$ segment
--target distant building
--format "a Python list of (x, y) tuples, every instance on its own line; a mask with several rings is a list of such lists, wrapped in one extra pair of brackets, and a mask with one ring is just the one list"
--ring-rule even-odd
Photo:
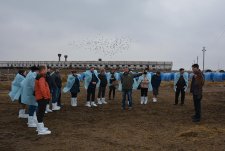
[(49, 67), (54, 68), (74, 68), (85, 69), (91, 66), (95, 66), (97, 68), (102, 68), (100, 67), (109, 68), (117, 68), (119, 69), (124, 67), (128, 67), (134, 69), (142, 69), (149, 68), (150, 70), (154, 70), (171, 71), (173, 63), (171, 62), (150, 61), (102, 61), (98, 60), (100, 61), (0, 61), (0, 68), (28, 68), (35, 65), (38, 66), (44, 64), (45, 64)]

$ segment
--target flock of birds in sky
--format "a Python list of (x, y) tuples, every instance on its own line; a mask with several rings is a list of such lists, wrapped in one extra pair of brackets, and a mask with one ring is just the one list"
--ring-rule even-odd
[(112, 57), (121, 53), (124, 51), (129, 50), (132, 41), (130, 38), (126, 37), (108, 37), (101, 35), (103, 34), (98, 34), (92, 38), (88, 38), (76, 41), (75, 40), (71, 42), (68, 44), (70, 48), (71, 47), (80, 50), (86, 50), (94, 52), (94, 53), (110, 57)]

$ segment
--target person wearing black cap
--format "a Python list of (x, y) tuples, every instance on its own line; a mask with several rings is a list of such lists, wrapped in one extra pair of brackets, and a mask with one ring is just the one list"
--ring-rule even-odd
[(199, 68), (199, 65), (198, 64), (194, 64), (193, 66), (192, 64), (192, 70), (194, 74), (191, 82), (191, 87), (190, 91), (193, 95), (194, 106), (195, 110), (195, 115), (192, 116), (193, 123), (194, 122), (200, 122), (201, 118), (201, 102), (203, 94), (204, 79), (204, 75), (203, 74)]
[(187, 91), (188, 83), (188, 73), (183, 71), (185, 70), (182, 68), (178, 71), (180, 72), (175, 74), (174, 82), (175, 98), (175, 104), (173, 105), (177, 105), (178, 103), (178, 101), (180, 93), (181, 93), (181, 105), (184, 105), (185, 95), (186, 89)]

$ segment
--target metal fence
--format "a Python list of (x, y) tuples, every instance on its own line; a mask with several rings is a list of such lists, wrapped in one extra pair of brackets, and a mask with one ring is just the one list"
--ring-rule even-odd
[(173, 63), (171, 62), (150, 61), (149, 61), (0, 61), (0, 68), (26, 68), (36, 65), (34, 66), (38, 66), (44, 64), (45, 64), (49, 67), (56, 68), (87, 68), (91, 66), (94, 66), (98, 68), (104, 67), (105, 68), (118, 68), (129, 67), (135, 69), (142, 69), (147, 68), (147, 67), (151, 69), (162, 70), (171, 71), (172, 69)]

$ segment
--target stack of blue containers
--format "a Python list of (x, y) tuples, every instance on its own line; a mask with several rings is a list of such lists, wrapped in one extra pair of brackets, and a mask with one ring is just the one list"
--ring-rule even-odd
[(223, 77), (224, 73), (213, 73), (213, 81), (216, 82), (222, 82), (223, 81)]
[[(225, 81), (225, 73), (219, 72), (205, 72), (204, 75), (205, 81), (220, 82), (221, 82)], [(175, 73), (171, 72), (172, 73), (167, 72), (169, 73), (161, 73), (161, 80), (164, 81), (173, 81), (174, 79)], [(189, 79), (190, 80), (191, 80), (193, 76), (193, 73), (191, 73), (188, 75)], [(154, 75), (156, 73), (150, 72), (148, 74)], [(118, 78), (118, 80), (120, 80), (120, 76), (116, 78)], [(84, 78), (84, 75), (81, 75), (82, 78)], [(138, 80), (138, 77), (135, 79)]]
[(206, 81), (213, 81), (213, 73), (211, 72), (206, 72), (205, 74), (204, 72), (204, 77)]
[(161, 73), (161, 80), (164, 81), (172, 81), (174, 78), (174, 73)]

